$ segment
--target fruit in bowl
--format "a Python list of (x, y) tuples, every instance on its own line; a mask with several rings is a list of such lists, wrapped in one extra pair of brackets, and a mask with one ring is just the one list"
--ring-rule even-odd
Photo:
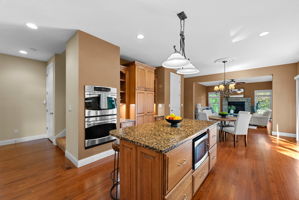
[(178, 127), (178, 124), (183, 120), (182, 117), (178, 116), (176, 116), (176, 115), (172, 113), (172, 114), (169, 115), (165, 117), (165, 120), (171, 124), (171, 127)]
[(228, 112), (219, 112), (219, 114), (222, 118), (226, 118), (226, 117), (228, 114)]

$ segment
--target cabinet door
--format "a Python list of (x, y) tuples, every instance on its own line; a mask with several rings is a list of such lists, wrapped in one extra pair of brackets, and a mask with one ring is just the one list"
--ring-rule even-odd
[(136, 89), (141, 90), (145, 90), (146, 86), (146, 69), (143, 67), (138, 67), (140, 66), (136, 67)]
[(137, 115), (136, 120), (136, 125), (139, 125), (145, 123), (145, 115)]
[(154, 112), (154, 92), (146, 92), (146, 106), (145, 104), (146, 108), (146, 113), (151, 114), (155, 113)]
[(148, 69), (146, 69), (146, 77), (145, 75), (146, 79), (146, 90), (150, 91), (154, 91), (154, 85), (155, 77), (154, 70)]
[(146, 116), (145, 114), (144, 123), (150, 123), (155, 121), (154, 116), (154, 114), (147, 114)]
[(146, 110), (145, 109), (146, 104), (145, 99), (146, 101), (145, 96), (145, 92), (143, 91), (137, 91), (136, 93), (136, 97), (137, 101), (136, 99), (137, 106), (136, 104), (137, 108), (136, 111), (138, 116), (140, 114), (145, 114)]

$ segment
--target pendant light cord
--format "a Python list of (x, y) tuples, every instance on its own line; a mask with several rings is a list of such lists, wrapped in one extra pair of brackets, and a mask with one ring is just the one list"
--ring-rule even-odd
[(185, 58), (186, 58), (185, 51), (185, 37), (184, 33), (185, 27), (185, 20), (180, 20), (180, 51)]

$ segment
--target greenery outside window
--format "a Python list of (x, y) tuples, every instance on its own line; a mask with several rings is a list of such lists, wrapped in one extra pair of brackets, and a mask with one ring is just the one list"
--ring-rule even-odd
[(272, 110), (272, 90), (255, 90), (254, 94), (255, 98), (255, 112), (263, 114), (262, 113), (267, 110)]
[(209, 107), (211, 107), (214, 113), (219, 113), (220, 111), (220, 94), (215, 92), (209, 92), (208, 95), (208, 99)]

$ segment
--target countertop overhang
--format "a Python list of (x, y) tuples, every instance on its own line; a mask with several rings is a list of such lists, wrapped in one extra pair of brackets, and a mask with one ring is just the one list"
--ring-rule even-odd
[(162, 153), (166, 153), (184, 143), (198, 136), (204, 132), (210, 127), (218, 123), (214, 121), (205, 121), (188, 119), (184, 119), (180, 124), (179, 128), (171, 127), (169, 123), (163, 120), (131, 127), (110, 131), (110, 135), (114, 136), (122, 140), (128, 141), (140, 146)]

